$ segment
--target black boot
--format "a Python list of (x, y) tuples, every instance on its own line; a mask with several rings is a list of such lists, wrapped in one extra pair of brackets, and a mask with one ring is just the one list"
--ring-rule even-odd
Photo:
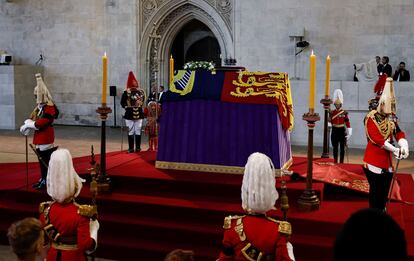
[(50, 158), (52, 153), (58, 149), (58, 147), (54, 147), (52, 148), (44, 151), (40, 151), (38, 148), (37, 150), (39, 157), (39, 162), (41, 174), (41, 178), (38, 183), (35, 183), (32, 187), (39, 190), (39, 189), (43, 189), (46, 188), (46, 180)]
[(34, 183), (32, 186), (32, 188), (37, 188), (40, 184), (42, 182), (42, 178), (41, 178), (37, 181), (39, 182)]
[(133, 153), (134, 151), (134, 135), (128, 135), (128, 153)]
[(39, 183), (37, 187), (33, 187), (37, 190), (41, 190), (46, 189), (46, 179), (42, 179), (40, 183)]
[(141, 135), (135, 135), (135, 150), (136, 152), (140, 152), (141, 150), (141, 146), (140, 148), (141, 142)]

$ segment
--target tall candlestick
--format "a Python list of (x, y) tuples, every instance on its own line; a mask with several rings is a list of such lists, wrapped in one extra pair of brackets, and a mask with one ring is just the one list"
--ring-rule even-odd
[(313, 49), (312, 52), (310, 56), (310, 86), (309, 105), (309, 109), (313, 114), (315, 106), (314, 105), (315, 94), (316, 78), (316, 57), (314, 54)]
[(102, 96), (101, 100), (103, 108), (105, 106), (106, 106), (107, 87), (107, 65), (108, 59), (105, 52), (103, 57), (102, 58), (103, 74), (102, 81)]
[(325, 96), (328, 97), (329, 97), (330, 93), (330, 62), (331, 60), (329, 54), (326, 58), (326, 77), (325, 92)]
[(174, 60), (171, 54), (170, 61), (169, 60), (170, 64), (170, 83), (172, 83), (174, 78)]

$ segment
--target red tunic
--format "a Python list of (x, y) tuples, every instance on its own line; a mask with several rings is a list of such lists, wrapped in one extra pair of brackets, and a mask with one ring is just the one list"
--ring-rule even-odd
[(398, 128), (397, 124), (388, 119), (388, 117), (384, 117), (377, 112), (378, 111), (373, 110), (366, 116), (365, 121), (365, 128), (368, 141), (365, 152), (364, 158), (364, 162), (371, 165), (375, 166), (379, 168), (386, 169), (392, 167), (392, 152), (389, 151), (383, 148), (385, 141), (389, 139), (391, 140), (394, 135), (397, 141), (402, 138), (405, 138), (405, 133)]
[[(78, 206), (73, 203), (61, 204), (56, 202), (50, 206), (49, 215), (50, 222), (62, 236), (69, 237), (76, 236), (77, 246), (77, 250), (57, 250), (52, 245), (48, 251), (47, 260), (56, 260), (57, 252), (61, 251), (61, 261), (86, 260), (85, 255), (85, 251), (92, 249), (94, 245), (94, 240), (90, 236), (90, 231), (89, 226), (90, 218), (82, 216), (78, 214)], [(44, 226), (46, 222), (44, 213), (42, 213), (39, 218)]]
[(35, 121), (35, 127), (38, 129), (34, 131), (33, 144), (37, 145), (46, 144), (53, 144), (55, 136), (54, 135), (54, 131), (53, 122), (57, 113), (56, 107), (54, 106), (44, 105), (39, 115), (39, 109), (37, 108), (33, 111), (31, 119)]
[(348, 113), (342, 109), (336, 109), (330, 112), (330, 117), (331, 123), (333, 127), (345, 127), (350, 128), (350, 122), (348, 117)]
[(157, 121), (161, 112), (161, 108), (159, 104), (158, 104), (156, 108), (155, 104), (150, 104), (150, 106), (147, 106), (144, 110), (144, 114), (146, 118), (147, 116), (147, 123), (145, 127), (145, 133), (151, 137), (157, 137), (159, 132), (159, 125)]
[(265, 255), (275, 255), (276, 260), (280, 261), (281, 260), (289, 261), (291, 260), (288, 254), (286, 235), (280, 233), (278, 223), (270, 220), (263, 216), (245, 216), (242, 221), (243, 225), (243, 230), (247, 239), (242, 242), (239, 235), (235, 229), (237, 221), (235, 218), (231, 222), (231, 228), (224, 230), (223, 247), (229, 249), (233, 249), (234, 253), (231, 257), (221, 252), (218, 260), (222, 261), (229, 260), (236, 261), (247, 260), (242, 253), (242, 250), (249, 242), (257, 249)]

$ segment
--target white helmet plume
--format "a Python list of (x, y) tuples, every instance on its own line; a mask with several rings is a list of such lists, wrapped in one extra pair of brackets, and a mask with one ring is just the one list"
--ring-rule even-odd
[(279, 196), (276, 188), (276, 184), (274, 166), (270, 158), (264, 154), (256, 152), (250, 155), (246, 164), (243, 179), (241, 191), (242, 203), (242, 208), (249, 213), (261, 213), (263, 214), (274, 208), (275, 203)]
[(393, 80), (390, 76), (386, 80), (386, 82), (380, 98), (378, 102), (378, 104), (377, 111), (384, 114), (389, 114), (396, 113), (396, 101), (394, 89)]
[(341, 90), (339, 89), (335, 89), (333, 96), (333, 100), (334, 104), (343, 104), (343, 94)]
[(42, 77), (40, 73), (35, 74), (37, 84), (34, 89), (34, 93), (36, 96), (36, 103), (41, 104), (53, 105), (53, 99), (48, 89), (43, 81)]
[(72, 158), (70, 152), (66, 149), (59, 149), (52, 153), (50, 160), (47, 177), (47, 191), (48, 195), (52, 197), (56, 202), (62, 203), (67, 201), (78, 196), (82, 188), (82, 184), (85, 180), (81, 179), (76, 172), (73, 166)]

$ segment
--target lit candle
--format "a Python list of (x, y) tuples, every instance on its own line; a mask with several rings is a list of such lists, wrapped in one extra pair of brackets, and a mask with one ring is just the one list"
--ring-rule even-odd
[(325, 96), (328, 97), (329, 97), (330, 93), (330, 62), (331, 60), (329, 54), (326, 58), (326, 77), (325, 92)]
[(106, 102), (107, 88), (107, 65), (108, 59), (105, 52), (103, 57), (102, 58), (103, 74), (102, 81), (102, 97), (101, 102), (102, 100), (102, 105), (103, 107), (106, 106)]
[(174, 82), (173, 81), (174, 75), (174, 60), (171, 54), (170, 61), (169, 60), (170, 64), (170, 83)]
[(316, 76), (316, 57), (314, 54), (313, 49), (312, 52), (310, 56), (310, 87), (309, 104), (309, 108), (310, 112), (314, 112), (314, 104), (315, 94)]

